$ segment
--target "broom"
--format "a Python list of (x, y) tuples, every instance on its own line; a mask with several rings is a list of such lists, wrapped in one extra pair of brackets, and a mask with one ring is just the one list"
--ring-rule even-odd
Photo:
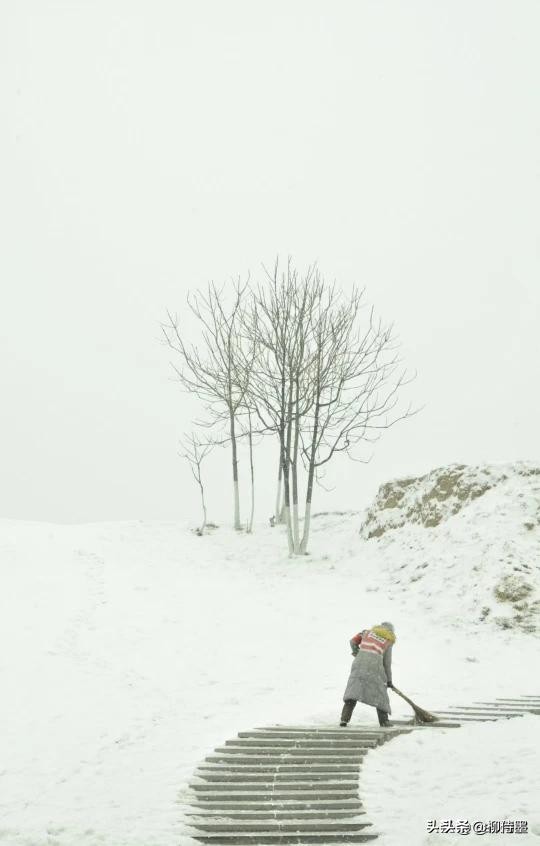
[(416, 718), (421, 722), (436, 722), (439, 718), (436, 716), (418, 706), (410, 699), (398, 689), (392, 685), (392, 690), (400, 696), (413, 708)]

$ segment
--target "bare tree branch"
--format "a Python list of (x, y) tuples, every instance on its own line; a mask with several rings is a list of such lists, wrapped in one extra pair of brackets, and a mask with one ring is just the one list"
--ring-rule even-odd
[(189, 435), (185, 435), (181, 443), (180, 456), (187, 461), (192, 475), (198, 485), (200, 492), (203, 515), (203, 522), (196, 532), (200, 537), (204, 534), (207, 522), (207, 511), (205, 499), (204, 486), (202, 478), (202, 464), (211, 451), (214, 445), (212, 442), (201, 442), (193, 432)]

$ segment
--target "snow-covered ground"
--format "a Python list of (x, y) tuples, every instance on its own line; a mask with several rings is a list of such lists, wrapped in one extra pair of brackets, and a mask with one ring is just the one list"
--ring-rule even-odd
[[(432, 528), (410, 521), (369, 541), (360, 536), (361, 514), (325, 515), (314, 518), (310, 556), (288, 559), (281, 529), (262, 526), (250, 537), (221, 527), (202, 539), (183, 525), (134, 523), (70, 526), (0, 521), (1, 607), (0, 621), (1, 657), (0, 845), (7, 846), (174, 846), (190, 843), (182, 818), (182, 793), (197, 763), (217, 745), (248, 727), (281, 722), (337, 722), (350, 663), (349, 636), (385, 618), (394, 622), (398, 638), (394, 653), (394, 682), (426, 709), (508, 695), (540, 693), (537, 634), (521, 629), (522, 610), (532, 628), (538, 587), (540, 476), (506, 472), (506, 477)], [(427, 834), (430, 819), (527, 819), (531, 834), (483, 835), (483, 843), (540, 843), (538, 760), (540, 717), (530, 716), (506, 722), (407, 735), (368, 755), (362, 773), (362, 788), (370, 818), (384, 837), (381, 846), (462, 843), (463, 834)], [(514, 575), (529, 586), (524, 611), (495, 588)], [(359, 705), (353, 720), (375, 722), (373, 709)], [(408, 715), (407, 705), (393, 695), (396, 714)]]
[[(540, 769), (539, 717), (530, 715), (509, 720), (478, 724), (465, 724), (459, 729), (416, 732), (396, 739), (368, 756), (361, 772), (361, 791), (369, 817), (383, 834), (376, 843), (380, 846), (398, 846), (402, 844), (429, 846), (455, 846), (464, 842), (465, 837), (492, 846), (517, 843), (531, 845), (540, 843), (540, 814), (538, 805)], [(520, 833), (519, 823), (528, 823), (527, 833)], [(494, 824), (501, 824), (499, 832)]]

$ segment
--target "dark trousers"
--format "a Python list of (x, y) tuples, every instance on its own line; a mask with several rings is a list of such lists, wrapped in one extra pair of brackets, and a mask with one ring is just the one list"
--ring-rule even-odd
[[(347, 699), (344, 703), (341, 716), (341, 721), (348, 723), (350, 720), (355, 707), (357, 703), (357, 700), (351, 699)], [(379, 725), (383, 726), (388, 723), (388, 713), (380, 708), (376, 708)]]

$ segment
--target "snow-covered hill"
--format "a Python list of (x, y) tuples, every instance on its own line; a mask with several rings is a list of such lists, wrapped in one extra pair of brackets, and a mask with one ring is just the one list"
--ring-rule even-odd
[[(413, 520), (366, 539), (366, 526), (376, 526), (381, 505), (371, 510), (367, 521), (358, 513), (314, 517), (310, 556), (289, 560), (282, 529), (262, 526), (250, 537), (221, 527), (201, 539), (183, 525), (132, 523), (68, 526), (0, 521), (1, 600), (0, 639), (2, 753), (0, 763), (0, 846), (170, 846), (187, 843), (178, 797), (200, 759), (241, 729), (273, 722), (337, 722), (350, 662), (348, 638), (362, 627), (391, 619), (397, 630), (394, 664), (394, 682), (427, 709), (508, 695), (537, 693), (538, 640), (532, 630), (538, 585), (538, 474), (523, 474), (519, 467), (504, 469), (497, 483), (431, 528)], [(391, 777), (394, 792), (404, 799), (423, 773), (397, 768), (390, 749), (364, 769), (371, 813), (379, 829), (384, 822), (375, 787)], [(414, 756), (437, 777), (450, 779), (448, 767), (440, 771), (443, 740), (431, 747), (408, 740)], [(531, 586), (522, 620), (516, 620), (516, 601), (495, 590), (513, 575)], [(488, 763), (471, 759), (466, 781), (473, 796)], [(501, 815), (527, 812), (534, 785), (515, 805), (500, 808)], [(534, 741), (536, 718), (524, 718), (520, 750)], [(463, 742), (482, 749), (481, 725), (463, 732)], [(520, 729), (502, 732), (498, 740), (510, 756)], [(531, 758), (512, 768), (512, 779), (530, 778)], [(358, 707), (354, 720), (375, 721), (371, 708)], [(397, 714), (409, 714), (403, 701), (392, 698)], [(440, 809), (425, 804), (425, 819), (436, 817)], [(489, 468), (479, 475), (496, 476)]]
[(374, 502), (364, 516), (361, 529), (363, 537), (375, 543), (392, 592), (405, 590), (423, 594), (428, 610), (436, 602), (439, 611), (444, 613), (445, 599), (453, 598), (453, 604), (474, 621), (488, 621), (504, 628), (518, 628), (526, 632), (537, 632), (540, 609), (539, 581), (540, 567), (540, 464), (519, 463), (514, 465), (470, 466), (454, 465), (437, 469), (423, 477), (399, 479), (382, 485)]

